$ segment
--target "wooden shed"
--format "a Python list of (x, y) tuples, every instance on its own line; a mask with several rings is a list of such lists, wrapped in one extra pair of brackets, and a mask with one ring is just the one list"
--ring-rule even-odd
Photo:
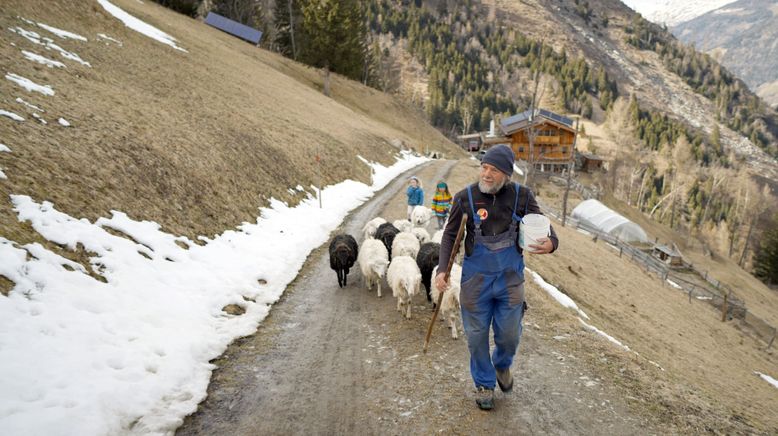
[(652, 251), (652, 255), (672, 267), (683, 267), (684, 263), (683, 258), (680, 252), (674, 248), (671, 248), (664, 245), (658, 245), (658, 244), (653, 247)]
[(576, 152), (575, 155), (576, 166), (576, 170), (584, 172), (593, 172), (602, 169), (605, 161), (603, 157), (590, 153)]

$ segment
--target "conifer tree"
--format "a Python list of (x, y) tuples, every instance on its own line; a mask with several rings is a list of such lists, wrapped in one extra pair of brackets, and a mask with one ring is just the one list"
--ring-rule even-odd
[(300, 52), (300, 60), (309, 65), (338, 73), (355, 80), (361, 80), (365, 68), (366, 46), (366, 32), (363, 8), (358, 0), (311, 0), (302, 7), (304, 31), (307, 37), (307, 42)]
[(774, 284), (778, 283), (778, 213), (772, 217), (772, 224), (767, 227), (762, 236), (754, 261), (755, 275), (767, 284)]

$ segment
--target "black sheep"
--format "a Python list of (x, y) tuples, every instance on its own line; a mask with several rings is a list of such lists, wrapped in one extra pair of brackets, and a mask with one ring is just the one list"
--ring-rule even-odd
[(433, 242), (427, 242), (422, 244), (416, 258), (416, 262), (421, 272), (422, 282), (426, 290), (427, 300), (431, 302), (431, 281), (433, 269), (438, 265), (439, 261), (440, 244)]
[(392, 224), (388, 222), (387, 223), (381, 224), (376, 231), (375, 235), (375, 239), (382, 241), (387, 249), (389, 259), (391, 262), (392, 254), (391, 248), (395, 237), (400, 231)]
[(334, 237), (329, 247), (330, 263), (331, 268), (337, 272), (339, 287), (343, 287), (347, 286), (347, 277), (349, 270), (357, 260), (358, 252), (358, 246), (356, 241), (351, 235), (345, 234), (339, 234)]

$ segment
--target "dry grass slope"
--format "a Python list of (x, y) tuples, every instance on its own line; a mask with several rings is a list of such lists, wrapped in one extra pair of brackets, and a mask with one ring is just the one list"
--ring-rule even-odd
[[(387, 164), (392, 163), (396, 139), (417, 150), (436, 149), (453, 156), (460, 151), (399, 100), (336, 76), (332, 79), (333, 99), (322, 95), (320, 72), (258, 48), (150, 2), (113, 1), (124, 10), (174, 36), (189, 53), (179, 52), (128, 28), (105, 11), (96, 1), (63, 0), (56, 2), (4, 0), (0, 21), (0, 62), (4, 70), (53, 87), (57, 94), (50, 97), (27, 92), (6, 79), (0, 82), (0, 107), (23, 115), (28, 121), (19, 123), (0, 117), (0, 141), (10, 147), (13, 153), (0, 153), (0, 166), (9, 178), (0, 182), (0, 234), (20, 243), (38, 239), (28, 226), (17, 223), (8, 195), (27, 194), (39, 201), (49, 200), (66, 213), (91, 220), (119, 209), (133, 218), (158, 221), (166, 231), (191, 236), (212, 235), (256, 218), (258, 208), (274, 197), (294, 204), (302, 198), (286, 191), (293, 186), (309, 187), (318, 181), (314, 155), (321, 155), (321, 174), (325, 185), (351, 178), (368, 182), (369, 170), (356, 156)], [(24, 59), (21, 49), (56, 59), (56, 55), (6, 29), (18, 26), (42, 34), (91, 63), (92, 69), (66, 60), (67, 68), (53, 69)], [(61, 39), (21, 20), (19, 16), (86, 36), (89, 42)], [(48, 126), (36, 122), (27, 108), (14, 101), (18, 96), (43, 109)], [(100, 32), (122, 41), (123, 47), (97, 39)], [(74, 125), (67, 129), (55, 124), (60, 116)]]

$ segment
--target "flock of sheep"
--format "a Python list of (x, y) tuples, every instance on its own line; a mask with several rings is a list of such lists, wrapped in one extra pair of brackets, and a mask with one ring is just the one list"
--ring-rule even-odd
[[(363, 227), (363, 241), (360, 248), (353, 236), (346, 234), (339, 234), (334, 237), (329, 248), (331, 268), (336, 271), (340, 288), (347, 286), (346, 278), (351, 267), (358, 262), (367, 290), (377, 287), (377, 297), (382, 297), (381, 288), (384, 277), (397, 301), (397, 310), (410, 320), (411, 316), (412, 297), (420, 293), (421, 285), (425, 286), (427, 302), (437, 302), (440, 294), (432, 279), (437, 273), (442, 230), (438, 230), (431, 238), (425, 229), (432, 216), (431, 210), (423, 206), (416, 206), (412, 211), (411, 220), (396, 220), (391, 223), (380, 217), (371, 220)], [(457, 338), (457, 321), (460, 311), (459, 295), (460, 291), (461, 267), (455, 263), (452, 267), (448, 290), (444, 293), (440, 309), (442, 318), (448, 321), (453, 339)]]

